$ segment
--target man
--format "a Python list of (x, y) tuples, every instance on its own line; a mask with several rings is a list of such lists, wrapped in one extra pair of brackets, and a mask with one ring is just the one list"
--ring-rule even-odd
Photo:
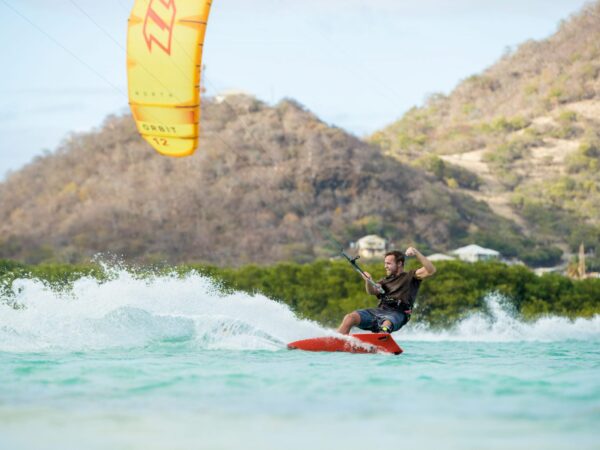
[[(353, 326), (357, 326), (363, 330), (390, 333), (398, 330), (408, 322), (422, 280), (434, 274), (436, 270), (432, 263), (414, 247), (409, 247), (404, 254), (397, 250), (386, 253), (384, 260), (385, 269), (387, 276), (376, 283), (383, 288), (386, 294), (380, 294), (377, 289), (369, 282), (371, 275), (365, 272), (364, 278), (367, 293), (379, 297), (379, 302), (377, 308), (364, 309), (355, 311), (345, 316), (337, 332), (348, 335)], [(418, 270), (404, 271), (405, 256), (415, 256), (422, 265)]]

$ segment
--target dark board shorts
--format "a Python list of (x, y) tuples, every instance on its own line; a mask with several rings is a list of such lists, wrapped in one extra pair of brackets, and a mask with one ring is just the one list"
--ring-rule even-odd
[(397, 331), (408, 322), (408, 316), (404, 313), (400, 311), (396, 311), (379, 308), (371, 308), (369, 309), (363, 309), (355, 311), (359, 314), (361, 320), (358, 326), (361, 329), (375, 332), (379, 331), (382, 324), (385, 320), (389, 320), (392, 324), (392, 331)]

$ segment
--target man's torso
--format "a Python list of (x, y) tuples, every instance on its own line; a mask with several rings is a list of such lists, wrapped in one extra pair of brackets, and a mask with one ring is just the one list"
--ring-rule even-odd
[(416, 277), (414, 269), (408, 272), (403, 272), (397, 275), (391, 275), (384, 278), (379, 281), (386, 293), (378, 297), (380, 301), (379, 307), (386, 309), (391, 309), (403, 311), (412, 309), (420, 286), (421, 280)]

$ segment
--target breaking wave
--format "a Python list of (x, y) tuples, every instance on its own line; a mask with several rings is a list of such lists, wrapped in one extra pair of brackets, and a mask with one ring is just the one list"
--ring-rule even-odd
[(471, 314), (449, 329), (441, 330), (432, 330), (422, 324), (412, 324), (401, 331), (403, 340), (426, 341), (467, 341), (490, 342), (541, 341), (550, 342), (555, 341), (600, 339), (600, 315), (588, 319), (580, 318), (573, 320), (564, 317), (554, 316), (545, 316), (533, 321), (525, 321), (517, 315), (509, 301), (500, 294), (492, 293), (487, 296), (485, 300), (486, 307), (484, 311)]
[(298, 319), (287, 306), (261, 295), (250, 295), (238, 292), (230, 294), (221, 293), (211, 279), (196, 273), (185, 275), (158, 275), (140, 279), (123, 269), (108, 269), (114, 271), (107, 282), (85, 277), (75, 281), (72, 288), (57, 290), (36, 279), (16, 279), (10, 288), (10, 301), (4, 297), (0, 303), (0, 351), (80, 350), (122, 347), (138, 347), (162, 343), (183, 342), (200, 348), (244, 350), (251, 349), (274, 350), (284, 348), (286, 343), (298, 339), (331, 333), (313, 322)]
[[(74, 282), (71, 288), (54, 289), (38, 279), (17, 279), (8, 290), (9, 295), (0, 298), (0, 351), (15, 352), (30, 352), (56, 350), (74, 351), (100, 349), (141, 347), (159, 344), (184, 344), (204, 349), (255, 350), (280, 350), (290, 341), (335, 333), (311, 321), (299, 319), (286, 305), (263, 296), (238, 292), (226, 294), (220, 291), (211, 279), (194, 272), (184, 275), (157, 275), (140, 278), (122, 268), (106, 268), (112, 274), (106, 282), (86, 276)], [(520, 319), (501, 296), (493, 294), (486, 297), (487, 311), (470, 315), (449, 329), (437, 331), (413, 322), (394, 335), (398, 341), (485, 341), (489, 342), (583, 340), (600, 338), (600, 316), (572, 321), (562, 317), (548, 316), (529, 323)]]

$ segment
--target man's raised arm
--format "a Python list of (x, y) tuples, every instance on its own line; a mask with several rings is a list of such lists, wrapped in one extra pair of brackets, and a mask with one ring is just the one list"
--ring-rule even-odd
[(405, 252), (406, 256), (415, 256), (420, 263), (424, 266), (418, 269), (415, 274), (417, 278), (422, 279), (426, 278), (432, 275), (436, 272), (436, 269), (429, 259), (420, 253), (417, 249), (413, 247), (409, 247)]

